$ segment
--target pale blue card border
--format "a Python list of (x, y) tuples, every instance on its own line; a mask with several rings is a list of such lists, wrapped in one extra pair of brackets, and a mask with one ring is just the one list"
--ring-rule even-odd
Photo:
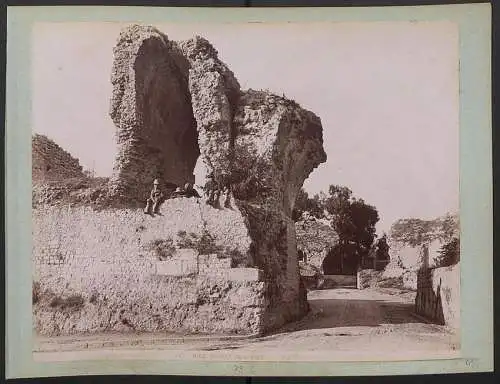
[[(284, 375), (297, 376), (405, 374), (493, 370), (492, 234), (491, 95), (491, 10), (488, 4), (408, 7), (350, 8), (231, 9), (189, 8), (73, 7), (8, 7), (7, 53), (6, 166), (6, 235), (7, 330), (6, 371), (8, 378), (92, 374), (166, 374), (189, 375)], [(460, 190), (462, 265), (461, 299), (462, 303), (462, 358), (449, 360), (394, 362), (225, 362), (141, 361), (90, 361), (55, 363), (35, 363), (32, 357), (31, 282), (31, 162), (30, 85), (31, 25), (37, 21), (108, 21), (154, 23), (174, 21), (200, 22), (294, 21), (299, 22), (322, 21), (411, 21), (446, 20), (456, 22), (459, 27), (460, 39)]]

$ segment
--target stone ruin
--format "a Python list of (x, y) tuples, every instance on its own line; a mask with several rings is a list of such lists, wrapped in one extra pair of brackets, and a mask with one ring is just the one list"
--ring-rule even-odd
[(34, 184), (72, 178), (79, 178), (83, 177), (83, 169), (78, 160), (72, 156), (53, 141), (45, 136), (35, 133), (32, 137), (32, 181)]
[(266, 281), (270, 282), (269, 293), (271, 304), (265, 323), (281, 324), (305, 313), (307, 305), (305, 291), (299, 280), (295, 227), (291, 215), (297, 194), (309, 174), (321, 163), (326, 162), (326, 154), (323, 148), (322, 127), (319, 117), (290, 100), (262, 91), (242, 90), (235, 76), (219, 58), (216, 49), (204, 38), (196, 37), (187, 41), (175, 42), (154, 27), (134, 25), (122, 30), (114, 50), (114, 61), (111, 79), (113, 86), (110, 115), (117, 128), (118, 153), (110, 182), (112, 194), (118, 198), (133, 198), (142, 201), (147, 194), (154, 178), (180, 185), (186, 182), (193, 182), (195, 166), (202, 167), (205, 180), (196, 180), (197, 185), (205, 185), (210, 174), (217, 176), (224, 175), (231, 180), (233, 198), (236, 206), (244, 215), (252, 242), (249, 252), (255, 266), (263, 270)]
[[(326, 161), (320, 118), (291, 100), (264, 91), (242, 90), (234, 75), (218, 57), (216, 49), (204, 38), (196, 37), (187, 41), (175, 42), (154, 27), (134, 25), (122, 30), (115, 47), (111, 80), (113, 87), (110, 115), (115, 125), (118, 149), (113, 172), (109, 180), (96, 180), (82, 176), (76, 160), (64, 155), (54, 156), (72, 172), (60, 172), (63, 177), (82, 177), (82, 181), (63, 190), (34, 186), (35, 253), (41, 286), (69, 295), (78, 291), (95, 304), (84, 305), (82, 312), (72, 312), (55, 320), (52, 306), (35, 305), (36, 328), (43, 333), (94, 332), (119, 326), (121, 320), (108, 325), (104, 318), (130, 312), (140, 330), (147, 331), (182, 328), (208, 331), (265, 332), (305, 315), (308, 307), (305, 287), (300, 279), (295, 225), (291, 217), (296, 197), (306, 178), (321, 163)], [(160, 310), (159, 303), (167, 307), (176, 303), (167, 303), (170, 289), (181, 302), (187, 294), (169, 276), (157, 276), (170, 262), (161, 262), (155, 273), (150, 267), (152, 260), (142, 257), (142, 243), (165, 239), (181, 231), (202, 233), (206, 229), (225, 247), (237, 247), (245, 266), (224, 270), (230, 280), (219, 277), (209, 283), (201, 272), (198, 278), (181, 277), (201, 299), (209, 294), (210, 304), (189, 303), (172, 311)], [(150, 218), (134, 208), (144, 204), (154, 178), (178, 185), (193, 181), (202, 186), (212, 180), (225, 180), (230, 186), (230, 206), (211, 207), (202, 200), (182, 199), (168, 200), (162, 209), (162, 217)], [(61, 265), (43, 265), (45, 244), (54, 243), (61, 254), (72, 256)], [(111, 302), (90, 300), (96, 282)], [(235, 277), (248, 272), (255, 273), (255, 281), (234, 283)], [(33, 169), (34, 178), (51, 180), (46, 173)], [(151, 322), (152, 315), (161, 317), (163, 324)], [(212, 290), (221, 290), (219, 299), (214, 299)], [(135, 286), (134, 295), (129, 292), (129, 286)], [(66, 271), (69, 278), (60, 280)], [(196, 181), (195, 175), (204, 175)]]

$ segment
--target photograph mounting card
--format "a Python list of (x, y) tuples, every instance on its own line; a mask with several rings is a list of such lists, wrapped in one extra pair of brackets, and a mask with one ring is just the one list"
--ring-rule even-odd
[(490, 60), (490, 6), (480, 5), (315, 9), (252, 9), (84, 7), (8, 7), (7, 120), (7, 268), (7, 377), (33, 377), (83, 374), (284, 375), (357, 375), (492, 371), (492, 220)]

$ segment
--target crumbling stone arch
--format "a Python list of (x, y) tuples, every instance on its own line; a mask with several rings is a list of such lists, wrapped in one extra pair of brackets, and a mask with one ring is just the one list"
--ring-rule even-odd
[(172, 182), (178, 185), (194, 181), (193, 171), (199, 154), (197, 127), (193, 113), (188, 81), (187, 62), (164, 34), (151, 27), (132, 26), (121, 33), (114, 51), (115, 56), (112, 75), (112, 81), (114, 88), (110, 114), (117, 128), (118, 151), (111, 180), (111, 188), (114, 195), (123, 197), (128, 200), (143, 200), (148, 193), (153, 179), (158, 178), (163, 182)]
[[(239, 83), (227, 66), (218, 59), (216, 50), (207, 40), (197, 37), (184, 42), (176, 43), (168, 40), (167, 36), (152, 27), (131, 26), (121, 33), (116, 47), (112, 78), (114, 87), (111, 116), (117, 128), (119, 150), (111, 183), (113, 194), (143, 200), (154, 177), (180, 184), (193, 180), (194, 167), (200, 164), (208, 175), (229, 177), (235, 201), (233, 209), (237, 209), (244, 215), (251, 243), (249, 253), (257, 268), (262, 269), (266, 287), (268, 306), (261, 319), (264, 328), (273, 328), (303, 315), (307, 309), (306, 292), (300, 284), (295, 225), (291, 217), (296, 196), (306, 178), (321, 163), (326, 161), (326, 154), (323, 148), (322, 127), (320, 118), (291, 100), (262, 91), (241, 91)], [(195, 180), (201, 186), (211, 179)], [(238, 177), (236, 170), (243, 171)]]

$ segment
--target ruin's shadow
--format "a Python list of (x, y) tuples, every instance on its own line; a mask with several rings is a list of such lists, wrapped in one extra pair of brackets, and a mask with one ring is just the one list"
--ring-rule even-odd
[(442, 290), (442, 282), (441, 278), (435, 291), (433, 288), (432, 273), (432, 269), (423, 269), (418, 272), (417, 283), (416, 312), (421, 315), (428, 318), (433, 322), (440, 325), (445, 325), (445, 321), (444, 312), (441, 294)]
[(417, 323), (422, 322), (411, 315), (414, 311), (414, 304), (399, 303), (381, 300), (363, 300), (341, 299), (313, 299), (309, 301), (311, 310), (302, 323), (299, 330), (323, 329), (328, 328), (358, 326), (366, 326), (375, 327), (384, 324), (396, 324)]

